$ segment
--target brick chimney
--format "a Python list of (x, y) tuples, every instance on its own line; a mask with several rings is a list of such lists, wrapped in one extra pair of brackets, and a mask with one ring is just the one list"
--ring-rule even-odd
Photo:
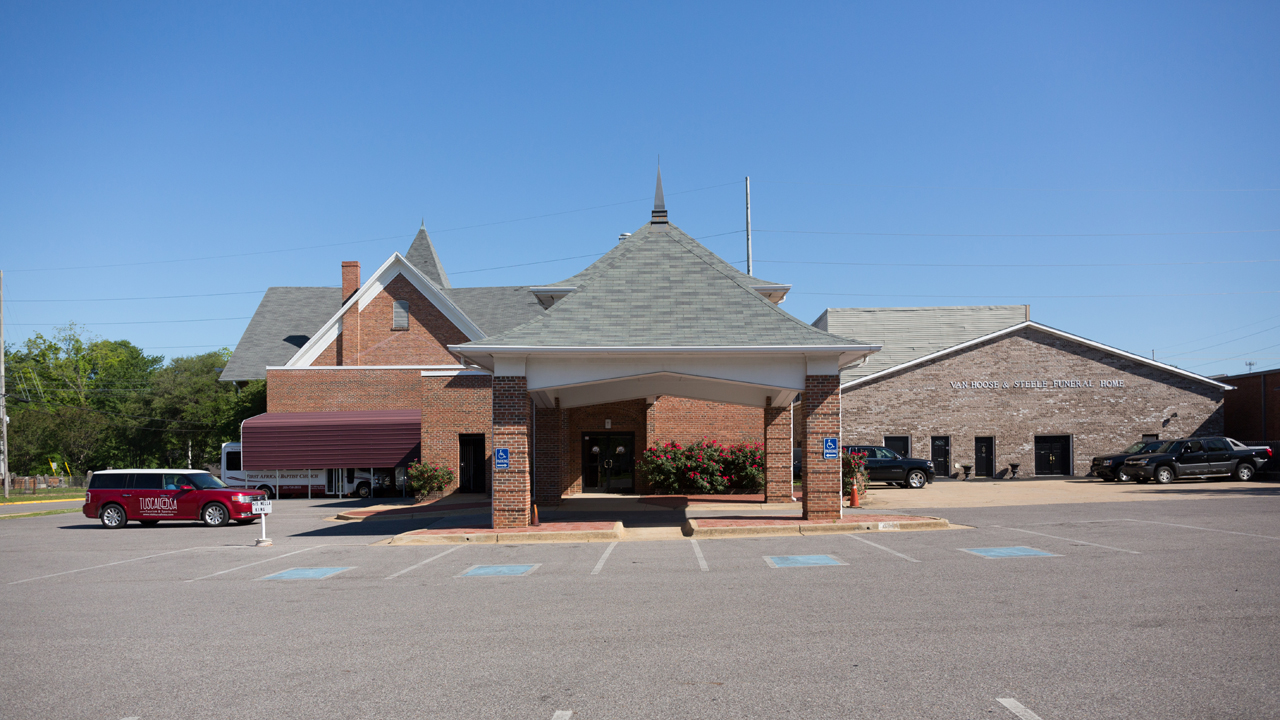
[(361, 278), (360, 263), (357, 261), (342, 261), (342, 302), (345, 303), (361, 287)]

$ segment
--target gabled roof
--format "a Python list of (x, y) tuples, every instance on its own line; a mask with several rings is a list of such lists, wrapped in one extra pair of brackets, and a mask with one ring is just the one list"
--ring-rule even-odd
[(485, 333), (446, 295), (445, 291), (432, 282), (418, 269), (397, 252), (392, 255), (323, 325), (315, 334), (285, 365), (291, 367), (304, 367), (309, 365), (341, 334), (343, 314), (354, 305), (362, 310), (389, 284), (398, 276), (403, 276), (437, 308), (441, 313), (471, 340), (477, 340), (485, 337)]
[(430, 280), (438, 286), (446, 289), (451, 287), (450, 282), (432, 242), (426, 230), (424, 222), (411, 244), (404, 258)]
[(1029, 319), (1029, 307), (1024, 305), (1003, 306), (925, 307), (891, 308), (828, 308), (813, 322), (814, 326), (840, 336), (858, 339), (883, 345), (883, 350), (868, 358), (864, 364), (842, 370), (842, 383), (873, 374), (1018, 324)]
[(282, 365), (297, 353), (341, 306), (341, 287), (272, 287), (267, 290), (245, 331), (220, 376), (223, 381), (245, 381), (266, 378), (266, 366)]
[(487, 336), (504, 332), (544, 314), (544, 310), (526, 286), (510, 286), (506, 287), (483, 287), (449, 288), (443, 291)]
[(650, 222), (579, 274), (559, 284), (577, 287), (538, 318), (500, 334), (460, 346), (461, 350), (510, 347), (639, 348), (644, 347), (787, 347), (810, 346), (827, 350), (864, 349), (859, 343), (817, 329), (780, 309), (751, 287), (762, 282), (737, 270), (675, 226), (665, 222)]
[(1093, 341), (1044, 325), (1029, 320), (1015, 325), (915, 359), (841, 384), (842, 390), (866, 384), (887, 375), (912, 368), (989, 341), (1030, 328), (1146, 365), (1223, 390), (1231, 390), (1235, 387), (1204, 376)]

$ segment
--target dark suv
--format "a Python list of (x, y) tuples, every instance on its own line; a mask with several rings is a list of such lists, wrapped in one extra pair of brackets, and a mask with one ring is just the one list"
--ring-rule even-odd
[(1165, 441), (1139, 441), (1129, 446), (1119, 453), (1103, 456), (1093, 457), (1091, 467), (1091, 473), (1105, 481), (1127, 481), (1132, 479), (1124, 468), (1124, 462), (1132, 456), (1156, 451)]
[(924, 460), (903, 457), (891, 449), (880, 446), (854, 446), (845, 448), (846, 452), (865, 453), (869, 482), (883, 482), (896, 485), (902, 488), (922, 488), (933, 481), (935, 474), (932, 462)]

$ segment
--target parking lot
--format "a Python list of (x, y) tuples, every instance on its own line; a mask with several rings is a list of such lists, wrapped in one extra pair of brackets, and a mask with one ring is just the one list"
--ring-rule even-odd
[(6, 610), (5, 718), (557, 718), (783, 717), (968, 718), (1039, 718), (1266, 717), (1280, 713), (1276, 586), (1280, 562), (1280, 497), (1269, 484), (1246, 498), (915, 510), (970, 527), (945, 531), (711, 540), (519, 545), (388, 546), (379, 543), (413, 523), (333, 523), (334, 502), (282, 499), (267, 524), (275, 547), (252, 548), (261, 526), (211, 528), (182, 524), (108, 531), (77, 514), (5, 520), (0, 578)]

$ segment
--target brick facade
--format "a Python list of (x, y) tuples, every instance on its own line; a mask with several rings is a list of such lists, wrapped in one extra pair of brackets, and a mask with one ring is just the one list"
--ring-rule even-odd
[(267, 371), (267, 411), (273, 413), (386, 410), (391, 409), (425, 409), (422, 403), (420, 387), (420, 372), (412, 369), (387, 369), (371, 367), (366, 369), (304, 368)]
[(509, 469), (492, 469), (492, 524), (495, 529), (528, 527), (530, 520), (530, 402), (526, 377), (496, 376), (492, 379), (493, 447), (509, 449)]
[(803, 505), (805, 518), (813, 520), (837, 519), (841, 517), (841, 459), (824, 459), (824, 438), (840, 438), (842, 413), (838, 375), (807, 375), (802, 402), (804, 432)]
[(771, 405), (763, 410), (763, 427), (766, 480), (765, 496), (768, 503), (792, 501), (792, 413), (790, 405), (775, 407)]
[[(1009, 463), (1020, 463), (1019, 476), (1031, 476), (1034, 471), (1035, 436), (1063, 435), (1072, 437), (1072, 474), (1087, 474), (1092, 456), (1116, 452), (1146, 434), (1157, 434), (1161, 439), (1223, 433), (1223, 392), (1212, 386), (1033, 328), (1025, 329), (842, 392), (844, 444), (881, 445), (886, 434), (910, 436), (912, 456), (929, 459), (931, 437), (950, 437), (952, 468), (937, 468), (939, 475), (955, 471), (955, 464), (974, 464), (976, 437), (994, 437), (996, 478), (1007, 476)], [(1054, 381), (1087, 381), (1090, 385), (1052, 387)], [(952, 385), (968, 382), (970, 387)]]
[(1280, 370), (1219, 378), (1222, 382), (1234, 386), (1235, 390), (1226, 391), (1224, 399), (1224, 433), (1228, 436), (1243, 442), (1259, 442), (1280, 440), (1280, 391)]
[[(420, 377), (420, 400), (422, 411), (422, 453), (424, 462), (431, 462), (446, 466), (453, 470), (455, 477), (461, 478), (459, 434), (482, 434), (486, 436), (485, 471), (486, 483), (491, 482), (492, 474), (488, 469), (492, 467), (491, 451), (494, 446), (492, 411), (491, 377), (479, 375), (461, 375), (450, 377)], [(446, 493), (454, 492), (457, 488), (457, 484), (445, 489)]]
[[(582, 436), (584, 432), (635, 433), (635, 451), (638, 455), (648, 444), (648, 408), (645, 399), (626, 401), (566, 409), (566, 439), (564, 447), (564, 464), (565, 474), (561, 480), (561, 495), (577, 494), (583, 492), (582, 447)], [(641, 479), (637, 477), (636, 492), (644, 492)], [(610, 420), (610, 427), (605, 429), (605, 420)]]
[(687, 445), (703, 439), (714, 439), (723, 444), (758, 443), (764, 441), (761, 408), (667, 396), (659, 397), (653, 408), (652, 426), (649, 436), (649, 445), (659, 445), (672, 441)]
[(567, 483), (567, 456), (571, 447), (568, 438), (569, 411), (560, 408), (557, 400), (557, 406), (553, 408), (535, 408), (534, 484), (536, 491), (536, 502), (543, 504), (557, 504), (562, 496)]

